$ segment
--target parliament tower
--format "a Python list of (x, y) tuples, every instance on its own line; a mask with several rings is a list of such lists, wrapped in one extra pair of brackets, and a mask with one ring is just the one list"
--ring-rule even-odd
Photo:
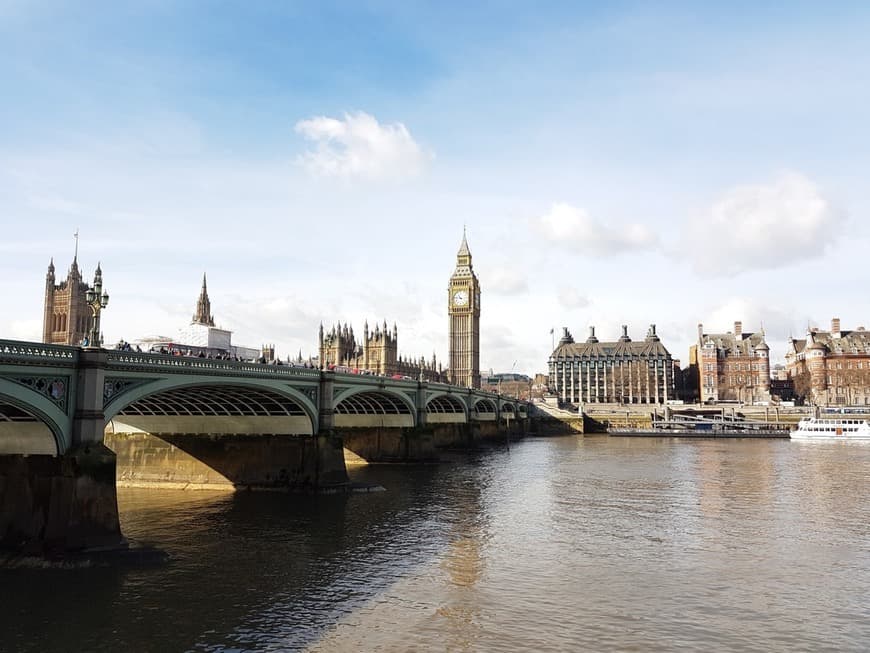
[(479, 358), (480, 322), (480, 286), (472, 267), (472, 257), (463, 231), (462, 243), (458, 252), (455, 271), (450, 279), (448, 292), (449, 336), (449, 371), (451, 383), (470, 388), (480, 388)]
[(46, 276), (44, 302), (43, 343), (80, 346), (86, 334), (90, 331), (91, 319), (91, 310), (86, 300), (88, 285), (83, 279), (77, 263), (77, 251), (69, 270), (66, 279), (56, 283), (54, 262), (50, 262)]

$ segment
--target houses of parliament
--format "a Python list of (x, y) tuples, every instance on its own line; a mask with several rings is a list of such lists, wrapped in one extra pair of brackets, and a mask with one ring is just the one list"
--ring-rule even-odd
[[(449, 280), (447, 301), (449, 337), (449, 361), (446, 370), (435, 356), (410, 358), (401, 356), (398, 351), (398, 332), (395, 322), (390, 330), (385, 321), (371, 329), (365, 323), (361, 340), (357, 340), (352, 326), (337, 324), (326, 331), (321, 323), (319, 335), (319, 363), (322, 368), (341, 367), (386, 376), (399, 376), (420, 380), (446, 383), (471, 388), (480, 388), (479, 356), (481, 293), (479, 282), (472, 265), (472, 256), (464, 232), (457, 256), (455, 268)], [(76, 253), (65, 280), (57, 282), (53, 258), (49, 265), (45, 283), (43, 342), (53, 344), (80, 345), (90, 329), (91, 311), (86, 301), (88, 286), (79, 270)], [(204, 314), (211, 318), (207, 307)]]
[(448, 283), (449, 365), (445, 370), (434, 355), (430, 358), (404, 358), (398, 354), (398, 331), (395, 323), (390, 331), (386, 322), (371, 329), (365, 324), (361, 341), (357, 340), (352, 326), (337, 324), (326, 331), (321, 323), (319, 335), (319, 359), (323, 367), (341, 367), (386, 376), (401, 376), (418, 380), (439, 382), (473, 388), (480, 388), (479, 356), (481, 292), (478, 278), (473, 270), (471, 253), (464, 232), (454, 271)]

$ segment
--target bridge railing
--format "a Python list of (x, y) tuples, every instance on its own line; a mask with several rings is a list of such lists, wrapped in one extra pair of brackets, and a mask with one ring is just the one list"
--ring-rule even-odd
[(59, 363), (75, 365), (79, 357), (79, 348), (68, 346), (20, 341), (0, 340), (0, 363), (35, 364), (46, 363), (55, 364)]
[(176, 373), (213, 374), (237, 376), (250, 376), (280, 378), (319, 378), (321, 372), (317, 369), (305, 368), (295, 366), (225, 360), (112, 350), (106, 351), (108, 368), (147, 371), (161, 370)]

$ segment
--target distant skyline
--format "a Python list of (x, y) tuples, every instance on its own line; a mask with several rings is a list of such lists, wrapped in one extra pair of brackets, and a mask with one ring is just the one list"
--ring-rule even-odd
[(241, 345), (275, 344), (281, 357), (316, 354), (318, 324), (397, 322), (400, 354), (447, 360), (447, 287), (465, 226), (482, 289), (481, 370), (545, 372), (552, 339), (566, 326), (582, 341), (593, 324), (600, 340), (615, 340), (628, 323), (632, 339), (642, 339), (652, 322), (670, 353), (685, 364), (700, 321), (706, 332), (728, 332), (739, 319), (748, 333), (764, 327), (774, 363), (784, 360), (786, 339), (839, 317), (845, 330), (870, 325), (865, 259), (868, 243), (870, 61), (870, 7), (856, 3), (615, 3), (358, 3), (54, 2), (0, 0), (0, 212), (3, 234), (0, 244), (0, 338), (41, 340), (44, 278), (51, 257), (64, 278), (80, 232), (78, 261), (89, 282), (99, 261), (111, 300), (101, 322), (108, 343), (158, 334), (172, 336), (191, 319), (205, 272), (215, 320)]

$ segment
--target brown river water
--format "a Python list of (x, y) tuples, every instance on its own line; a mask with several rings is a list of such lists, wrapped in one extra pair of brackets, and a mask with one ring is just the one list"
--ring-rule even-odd
[(870, 446), (846, 443), (799, 443), (786, 440), (692, 440), (568, 436), (524, 440), (446, 465), (362, 467), (351, 472), (356, 481), (384, 486), (384, 492), (315, 497), (268, 493), (220, 494), (123, 490), (119, 492), (123, 530), (130, 539), (158, 547), (171, 555), (169, 564), (146, 567), (0, 569), (0, 651), (32, 651), (870, 651)]

